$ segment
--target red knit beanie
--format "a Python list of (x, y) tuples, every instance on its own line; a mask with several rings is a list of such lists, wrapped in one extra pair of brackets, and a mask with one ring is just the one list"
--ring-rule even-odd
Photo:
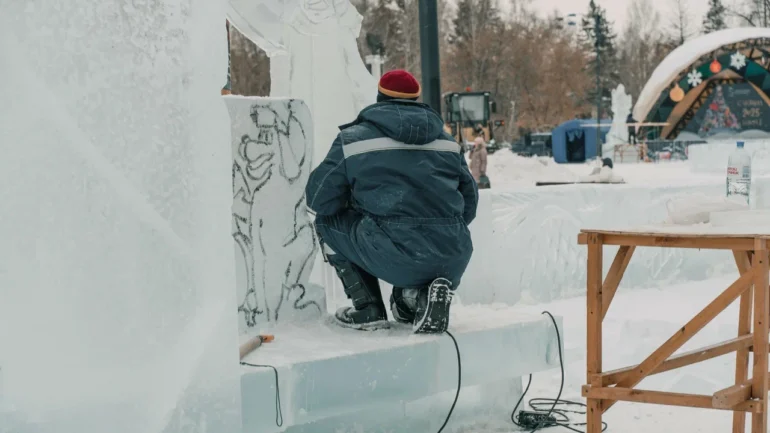
[(411, 99), (415, 100), (420, 96), (421, 88), (419, 83), (412, 74), (404, 70), (394, 70), (386, 73), (381, 77), (378, 87), (379, 93), (387, 97), (397, 99)]

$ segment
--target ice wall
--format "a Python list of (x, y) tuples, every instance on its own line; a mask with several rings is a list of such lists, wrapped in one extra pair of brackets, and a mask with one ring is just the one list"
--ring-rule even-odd
[(319, 317), (326, 308), (325, 294), (322, 287), (308, 283), (317, 250), (314, 230), (306, 208), (304, 192), (312, 164), (312, 123), (308, 107), (300, 100), (233, 96), (224, 96), (232, 124), (232, 186), (233, 196), (232, 219), (232, 235), (235, 242), (237, 270), (236, 276), (239, 325), (239, 330), (262, 329), (279, 321), (295, 321)]
[(0, 10), (0, 217), (0, 366), (3, 374), (0, 431), (48, 433), (240, 432), (240, 411), (234, 264), (232, 241), (229, 121), (220, 93), (227, 71), (226, 35), (222, 27), (224, 2), (205, 0), (94, 1), (70, 0), (66, 3), (29, 0), (1, 2)]
[(752, 177), (770, 175), (770, 140), (754, 139), (749, 140), (735, 139), (722, 139), (720, 140), (711, 140), (707, 143), (703, 144), (696, 144), (688, 146), (688, 159), (692, 167), (693, 171), (707, 173), (717, 173), (722, 174), (726, 173), (727, 161), (729, 156), (735, 149), (737, 140), (745, 141), (745, 149), (752, 155)]
[[(491, 217), (487, 224), (486, 242), (476, 246), (482, 253), (474, 256), (469, 268), (473, 269), (459, 293), (465, 302), (546, 302), (585, 294), (586, 275), (586, 247), (577, 244), (577, 235), (582, 228), (619, 228), (661, 223), (668, 218), (666, 206), (668, 201), (698, 193), (721, 196), (725, 187), (720, 183), (693, 186), (596, 185), (576, 185), (560, 187), (533, 187), (514, 192), (491, 193), (491, 209), (481, 214)], [(730, 252), (653, 248), (641, 248), (635, 252), (621, 284), (621, 290), (643, 287), (658, 287), (667, 283), (704, 280), (708, 278), (734, 272), (734, 262)], [(604, 268), (607, 273), (618, 247), (605, 247)]]
[(349, 0), (228, 0), (228, 18), (235, 27), (267, 53), (271, 63), (271, 97), (289, 97), (302, 100), (308, 105), (314, 124), (314, 161), (318, 164), (325, 156), (338, 131), (338, 126), (353, 121), (361, 109), (375, 102), (377, 91), (377, 82), (366, 68), (361, 58), (356, 41), (360, 33), (362, 17)]

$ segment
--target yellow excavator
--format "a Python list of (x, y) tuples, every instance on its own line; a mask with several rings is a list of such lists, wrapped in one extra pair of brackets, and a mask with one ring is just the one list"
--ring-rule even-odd
[(496, 151), (496, 144), (494, 134), (494, 129), (504, 125), (503, 121), (492, 121), (491, 117), (496, 111), (496, 104), (490, 93), (485, 91), (473, 92), (467, 88), (465, 92), (453, 92), (444, 94), (444, 103), (445, 111), (444, 115), (445, 125), (445, 130), (452, 135), (459, 144), (465, 149), (474, 139), (478, 135), (482, 132), (488, 145), (488, 150)]

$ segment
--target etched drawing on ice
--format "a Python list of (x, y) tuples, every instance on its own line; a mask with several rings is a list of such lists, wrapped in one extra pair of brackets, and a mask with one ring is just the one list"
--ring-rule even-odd
[(309, 113), (303, 102), (294, 100), (272, 100), (257, 98), (226, 97), (232, 121), (233, 161), (232, 171), (233, 189), (233, 233), (236, 249), (239, 313), (241, 326), (253, 327), (260, 323), (275, 322), (290, 311), (312, 310), (311, 314), (319, 315), (322, 310), (319, 300), (308, 292), (308, 280), (317, 248), (314, 230), (305, 208), (304, 190), (312, 163), (312, 139), (309, 133)]

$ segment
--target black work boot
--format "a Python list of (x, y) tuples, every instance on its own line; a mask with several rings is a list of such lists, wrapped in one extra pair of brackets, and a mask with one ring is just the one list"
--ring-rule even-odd
[(415, 319), (415, 312), (417, 309), (417, 299), (421, 290), (409, 288), (394, 287), (390, 299), (390, 303), (391, 311), (395, 320), (400, 323), (413, 324)]
[(413, 332), (417, 334), (439, 334), (443, 333), (448, 329), (449, 321), (449, 312), (453, 294), (451, 281), (443, 278), (436, 278), (426, 290), (421, 290), (417, 299), (417, 309), (415, 313), (415, 319), (413, 327)]
[(334, 268), (343, 284), (344, 290), (348, 298), (352, 300), (353, 306), (340, 308), (335, 314), (335, 319), (343, 326), (358, 329), (376, 329), (386, 327), (388, 322), (385, 307), (379, 286), (379, 282), (377, 278), (369, 274), (358, 266), (336, 254), (331, 254), (326, 257)]

